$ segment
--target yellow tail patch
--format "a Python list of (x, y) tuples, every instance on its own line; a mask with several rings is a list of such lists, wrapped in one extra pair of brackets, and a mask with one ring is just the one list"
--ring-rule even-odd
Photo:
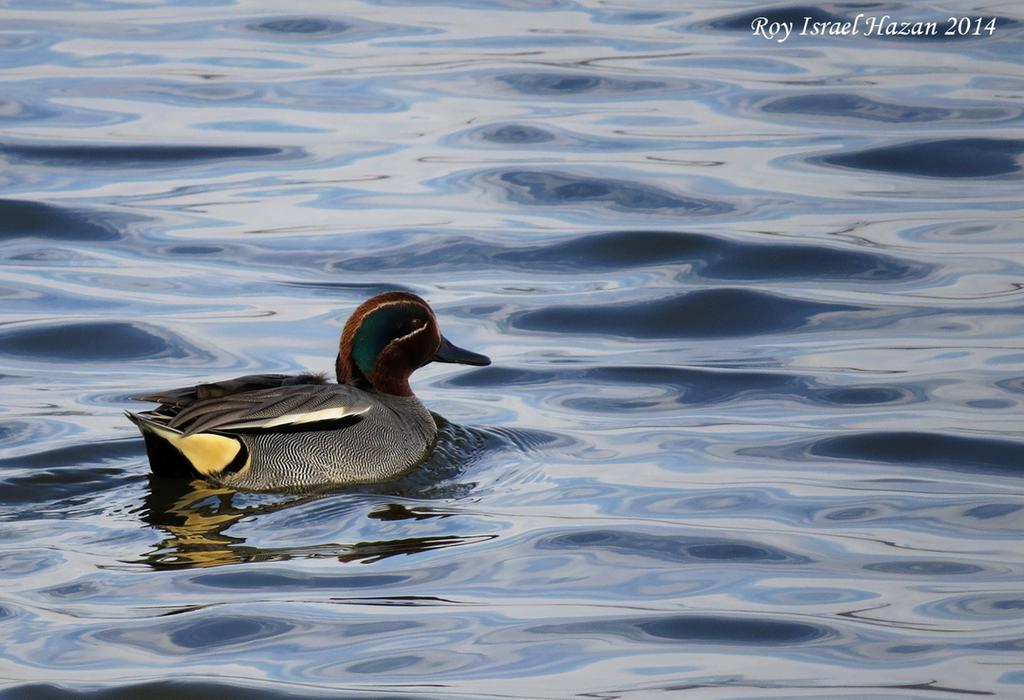
[(197, 472), (205, 476), (211, 476), (219, 474), (235, 459), (242, 447), (239, 441), (228, 437), (214, 434), (202, 433), (184, 436), (180, 432), (146, 420), (145, 426), (148, 430), (164, 439), (179, 451)]

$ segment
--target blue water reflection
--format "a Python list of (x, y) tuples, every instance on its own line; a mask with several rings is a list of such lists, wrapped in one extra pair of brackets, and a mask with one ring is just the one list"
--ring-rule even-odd
[[(751, 22), (848, 22), (861, 13), (917, 21), (994, 15), (985, 6), (615, 3), (521, 0), (363, 0), (261, 9), (218, 0), (7, 2), (0, 7), (0, 439), (0, 698), (567, 697), (1016, 697), (1023, 694), (1024, 559), (1022, 281), (1020, 52), (1024, 15), (1000, 6), (992, 36), (792, 37), (782, 44), (753, 35)], [(393, 483), (298, 493), (256, 494), (150, 475), (142, 441), (121, 414), (141, 392), (249, 373), (331, 369), (343, 320), (368, 295), (399, 288), (428, 297), (450, 338), (493, 357), (489, 368), (423, 367), (413, 386), (439, 418), (439, 443), (422, 467)]]

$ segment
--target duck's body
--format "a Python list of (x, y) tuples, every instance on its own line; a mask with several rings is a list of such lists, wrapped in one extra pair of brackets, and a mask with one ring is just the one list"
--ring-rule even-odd
[(346, 324), (336, 365), (339, 384), (328, 383), (319, 375), (254, 375), (139, 397), (162, 404), (156, 410), (127, 415), (142, 431), (153, 471), (157, 475), (207, 478), (239, 489), (268, 490), (385, 481), (400, 475), (423, 460), (434, 444), (438, 430), (431, 414), (408, 387), (409, 374), (432, 360), (481, 365), (490, 363), (486, 357), (456, 348), (441, 336), (432, 313), (424, 301), (410, 294), (395, 292), (377, 296), (361, 305)]
[[(237, 390), (214, 398), (201, 399), (196, 395), (224, 385), (214, 384), (178, 390), (143, 398), (163, 403), (158, 410), (128, 415), (142, 429), (154, 474), (165, 476), (205, 477), (238, 489), (263, 490), (384, 481), (398, 476), (421, 461), (433, 446), (437, 430), (432, 416), (418, 398), (383, 395), (340, 384), (310, 383), (309, 379), (286, 384), (291, 379), (273, 375), (257, 375), (224, 382)], [(262, 388), (274, 381), (282, 382), (277, 388)]]

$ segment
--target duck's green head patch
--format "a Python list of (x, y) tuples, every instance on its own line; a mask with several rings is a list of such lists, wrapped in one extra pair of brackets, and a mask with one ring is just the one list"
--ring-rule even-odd
[(369, 311), (364, 317), (352, 340), (351, 351), (352, 360), (363, 377), (368, 379), (372, 376), (381, 353), (392, 341), (401, 344), (406, 337), (410, 339), (431, 322), (429, 311), (421, 305), (413, 302), (400, 301), (383, 305)]

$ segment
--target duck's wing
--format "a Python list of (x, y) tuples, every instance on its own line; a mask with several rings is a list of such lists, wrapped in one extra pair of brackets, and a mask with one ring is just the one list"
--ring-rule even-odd
[(251, 430), (279, 430), (316, 423), (328, 430), (332, 424), (347, 422), (371, 409), (372, 405), (365, 393), (351, 386), (334, 384), (290, 384), (267, 389), (240, 392), (192, 402), (168, 420), (167, 426), (181, 431), (186, 436), (201, 432)]
[(325, 384), (326, 380), (323, 375), (317, 374), (288, 375), (282, 374), (251, 374), (231, 379), (168, 390), (131, 398), (137, 400), (158, 403), (168, 407), (184, 409), (197, 402), (249, 392), (271, 389), (292, 385)]

